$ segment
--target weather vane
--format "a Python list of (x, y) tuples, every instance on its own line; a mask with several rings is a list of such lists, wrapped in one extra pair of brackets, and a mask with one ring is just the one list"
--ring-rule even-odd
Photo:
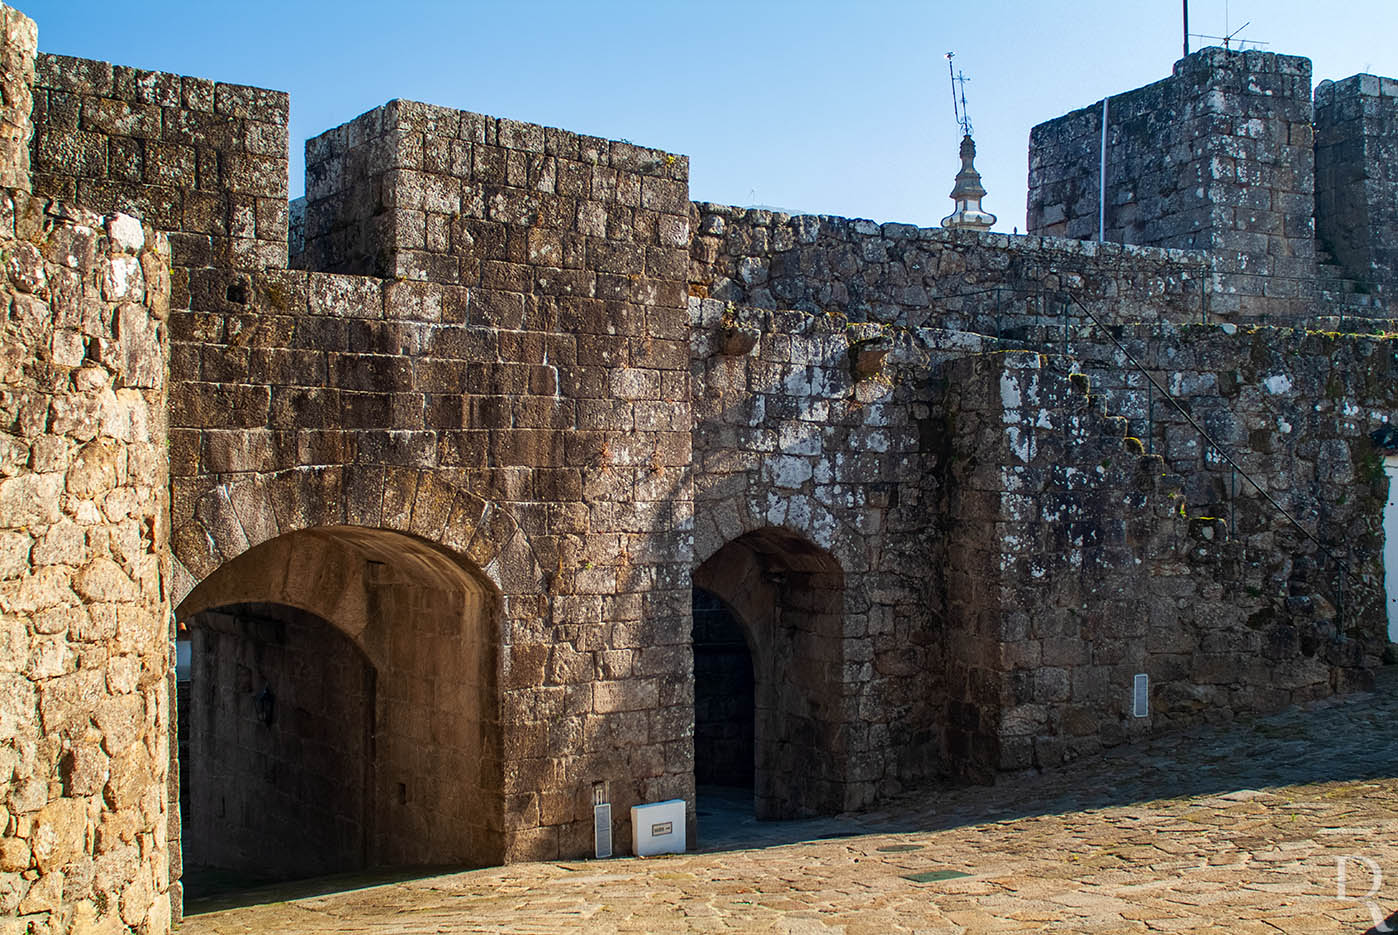
[(974, 167), (975, 145), (972, 135), (972, 125), (967, 109), (965, 91), (966, 75), (957, 72), (953, 65), (954, 52), (946, 52), (950, 77), (954, 112), (963, 135), (959, 149), (962, 169), (957, 173), (951, 195), (956, 207), (953, 213), (941, 221), (943, 228), (987, 232), (998, 219), (982, 208), (982, 199), (986, 193), (979, 174)]
[(953, 67), (954, 52), (948, 51), (945, 55), (948, 64), (954, 110), (957, 122), (964, 136), (972, 136), (972, 125), (967, 110), (964, 86), (968, 79), (963, 72), (957, 73)]

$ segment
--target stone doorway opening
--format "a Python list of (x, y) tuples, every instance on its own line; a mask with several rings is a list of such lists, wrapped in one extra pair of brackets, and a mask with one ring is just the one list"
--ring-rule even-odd
[(191, 898), (278, 881), (363, 870), (369, 866), (374, 801), (375, 668), (349, 638), (318, 616), (281, 604), (255, 603), (219, 607), (195, 614), (188, 623), (189, 665), (180, 690), (180, 792), (185, 891)]
[(693, 631), (695, 711), (695, 783), (710, 796), (718, 795), (740, 801), (746, 799), (748, 811), (752, 806), (755, 764), (755, 712), (753, 660), (744, 629), (729, 606), (710, 592), (696, 586), (693, 591)]
[(791, 530), (772, 527), (749, 533), (726, 544), (694, 571), (695, 607), (696, 786), (715, 776), (737, 777), (736, 752), (719, 748), (721, 737), (742, 743), (737, 704), (715, 704), (714, 697), (726, 685), (736, 686), (742, 644), (750, 654), (752, 677), (752, 814), (758, 819), (791, 819), (838, 813), (843, 808), (847, 739), (846, 694), (843, 683), (844, 574), (833, 555)]
[[(503, 862), (503, 799), (497, 690), (498, 630), (495, 593), (476, 571), (432, 543), (399, 533), (355, 527), (322, 527), (284, 535), (242, 552), (195, 587), (177, 608), (178, 705), (176, 742), (171, 744), (181, 782), (179, 853), (188, 870), (177, 893), (194, 901), (273, 881), (299, 880), (344, 872), (484, 866)], [(171, 879), (182, 879), (181, 863), (174, 863)]]

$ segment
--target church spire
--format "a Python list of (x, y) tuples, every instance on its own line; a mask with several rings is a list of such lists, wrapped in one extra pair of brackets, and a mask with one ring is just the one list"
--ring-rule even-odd
[(981, 199), (987, 194), (981, 183), (981, 176), (974, 167), (975, 147), (973, 140), (969, 133), (963, 137), (960, 147), (961, 168), (957, 175), (950, 196), (955, 201), (956, 211), (941, 220), (943, 228), (988, 231), (997, 220), (996, 216), (982, 210)]

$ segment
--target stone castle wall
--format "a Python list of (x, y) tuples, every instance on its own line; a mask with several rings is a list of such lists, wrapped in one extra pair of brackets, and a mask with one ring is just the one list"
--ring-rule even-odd
[[(1127, 419), (1104, 414), (1112, 395), (1050, 357), (1019, 353), (969, 358), (947, 366), (951, 450), (941, 467), (950, 542), (946, 624), (949, 751), (973, 774), (1053, 765), (1151, 731), (1211, 717), (1265, 710), (1365, 685), (1384, 643), (1381, 512), (1387, 489), (1367, 437), (1398, 403), (1388, 382), (1363, 368), (1384, 343), (1300, 336), (1268, 329), (1227, 334), (1212, 328), (1179, 337), (1172, 347), (1167, 381), (1239, 380), (1206, 422), (1220, 440), (1238, 441), (1220, 425), (1227, 419), (1246, 437), (1285, 432), (1284, 420), (1296, 419), (1297, 443), (1270, 445), (1238, 457), (1244, 469), (1324, 543), (1312, 542), (1241, 478), (1234, 502), (1215, 514), (1189, 508), (1179, 475), (1127, 433)], [(1151, 677), (1150, 716), (1132, 716), (1132, 678), (1139, 672)], [(1344, 583), (1327, 552), (1344, 555)], [(1197, 416), (1209, 395), (1190, 395)], [(1302, 399), (1326, 398), (1322, 406), (1297, 407)], [(1283, 359), (1291, 384), (1275, 381)]]
[(37, 29), (34, 22), (19, 12), (8, 7), (0, 6), (0, 83), (0, 153), (0, 187), (30, 190), (30, 159), (29, 146), (32, 129), (33, 86), (35, 71), (34, 60), (37, 48)]
[[(1300, 57), (1209, 48), (1177, 61), (1172, 78), (1108, 99), (1106, 241), (1214, 251), (1210, 313), (1223, 318), (1300, 318), (1312, 313), (1315, 296), (1315, 165), (1310, 60)], [(1030, 233), (1092, 240), (1098, 229), (1102, 107), (1100, 103), (1036, 126), (1031, 132), (1027, 227)]]
[[(288, 271), (179, 270), (172, 365), (178, 390), (172, 406), (176, 552), (194, 582), (268, 536), (339, 524), (400, 529), (450, 547), (487, 578), (498, 594), (499, 697), (492, 700), (504, 756), (503, 809), (509, 859), (583, 853), (591, 846), (592, 782), (607, 783), (619, 817), (631, 803), (688, 795), (691, 788), (688, 550), (690, 546), (688, 329), (681, 282), (650, 262), (669, 250), (669, 267), (682, 270), (683, 248), (664, 246), (660, 213), (628, 204), (614, 183), (622, 176), (641, 187), (634, 146), (590, 147), (586, 189), (563, 195), (509, 175), (516, 155), (546, 136), (582, 162), (582, 137), (403, 102), (374, 117), (406, 123), (430, 112), (434, 128), (481, 124), (486, 138), (469, 142), (482, 167), (469, 181), (488, 192), (486, 217), (454, 219), (470, 237), (446, 243), (452, 271), (447, 283)], [(412, 241), (385, 241), (385, 256), (418, 256)], [(653, 153), (666, 182), (674, 167)]]
[[(521, 266), (553, 270), (541, 284), (550, 294), (627, 300), (636, 298), (628, 284), (640, 278), (671, 282), (683, 280), (683, 253), (688, 244), (688, 157), (545, 127), (406, 101), (394, 101), (306, 142), (307, 182), (303, 263), (311, 269), (520, 290)], [(509, 228), (528, 229), (528, 236), (502, 237)]]
[[(922, 490), (932, 416), (925, 372), (929, 355), (910, 335), (863, 328), (841, 316), (731, 306), (716, 299), (691, 299), (695, 482), (695, 564), (701, 566), (733, 542), (774, 529), (800, 534), (842, 572), (838, 627), (823, 635), (837, 664), (825, 679), (825, 723), (833, 735), (817, 751), (788, 750), (793, 759), (778, 766), (788, 785), (825, 772), (834, 808), (857, 808), (935, 774), (942, 768), (937, 722), (941, 700), (926, 675), (939, 667), (937, 646), (929, 631), (937, 597), (925, 574), (934, 544), (926, 529), (929, 503)], [(749, 603), (735, 591), (736, 571), (707, 586), (737, 608)], [(880, 340), (879, 366), (861, 374), (857, 369), (859, 343)], [(774, 653), (772, 641), (759, 633), (749, 636), (754, 645)], [(799, 626), (815, 627), (813, 612)]]
[[(753, 662), (754, 803), (761, 818), (855, 809), (933, 778), (1049, 766), (1156, 729), (1268, 708), (1363, 684), (1382, 644), (1381, 484), (1366, 434), (1393, 412), (1388, 340), (1191, 323), (1315, 313), (1308, 62), (1209, 50), (1182, 62), (1168, 81), (1112, 100), (1113, 184), (1133, 197), (1110, 206), (1109, 227), (1148, 246), (943, 231), (689, 203), (686, 157), (504, 119), (396, 100), (307, 143), (307, 199), (287, 220), (285, 94), (42, 55), (33, 91), (35, 191), (138, 212), (174, 242), (168, 324), (157, 235), (75, 210), (15, 193), (13, 343), (9, 477), (7, 595), (48, 582), (82, 628), (24, 606), (6, 616), (14, 656), (13, 787), (0, 876), (18, 912), (117, 914), (158, 933), (167, 888), (178, 912), (181, 844), (166, 783), (168, 609), (204, 632), (200, 664), (223, 665), (282, 646), (274, 639), (223, 640), (241, 607), (283, 624), (303, 613), (332, 623), (374, 673), (375, 757), (344, 811), (368, 863), (480, 863), (589, 854), (594, 797), (609, 798), (624, 853), (630, 804), (677, 797), (695, 800), (693, 588), (708, 590), (739, 617)], [(1078, 236), (1096, 215), (1092, 108), (1035, 130), (1030, 223)], [(1323, 544), (1281, 524), (1271, 503), (1230, 483), (1186, 420), (1152, 396), (1125, 347)], [(105, 747), (110, 720), (83, 716), (94, 671), (126, 710), (139, 698), (142, 743)], [(35, 533), (33, 484), (88, 484), (120, 487), (95, 509), (66, 494), (52, 525), (94, 530)], [(73, 452), (107, 451), (104, 379), (128, 414), (113, 422), (114, 473)], [(76, 287), (39, 294), (34, 249), (49, 283), (77, 281), (90, 291), (73, 328), (60, 326)], [(1132, 676), (1152, 676), (1151, 717), (1130, 715)], [(256, 714), (254, 685), (235, 681), (218, 703)], [(169, 414), (170, 524), (157, 448)], [(169, 400), (151, 367), (170, 359)], [(261, 832), (248, 823), (234, 848), (245, 853)], [(27, 402), (53, 396), (43, 426)], [(101, 571), (47, 559), (76, 553)]]
[(3, 354), (0, 358), (0, 671), (0, 819), (0, 915), (34, 931), (66, 932), (69, 926), (116, 925), (118, 930), (166, 931), (169, 924), (167, 826), (172, 810), (167, 797), (168, 735), (172, 721), (166, 373), (169, 250), (162, 236), (127, 215), (106, 218), (11, 191), (0, 198), (0, 256), (5, 257)]
[(1322, 82), (1315, 92), (1317, 237), (1322, 247), (1330, 252), (1346, 276), (1360, 282), (1367, 291), (1390, 294), (1398, 284), (1398, 244), (1394, 243), (1393, 232), (1398, 226), (1398, 80), (1370, 75), (1356, 75), (1339, 82)]
[(1181, 322), (1199, 319), (1204, 312), (1204, 283), (1212, 258), (1201, 252), (1091, 243), (1052, 237), (979, 234), (829, 217), (799, 216), (703, 203), (694, 205), (690, 214), (695, 233), (690, 245), (689, 283), (692, 293), (740, 305), (841, 314), (852, 320), (1006, 337), (1022, 336), (1051, 326), (1061, 331), (1065, 315), (1074, 329), (1087, 324), (1080, 310), (1046, 294), (1068, 291), (1104, 320)]

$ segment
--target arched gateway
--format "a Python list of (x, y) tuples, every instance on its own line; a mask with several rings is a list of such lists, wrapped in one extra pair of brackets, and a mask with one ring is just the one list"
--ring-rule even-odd
[[(844, 807), (845, 740), (843, 734), (845, 693), (842, 686), (844, 573), (834, 556), (787, 529), (767, 528), (745, 534), (725, 545), (697, 568), (693, 576), (696, 599), (696, 780), (727, 783), (742, 775), (731, 762), (732, 742), (751, 736), (754, 811), (758, 818), (791, 818), (838, 812)], [(744, 682), (741, 667), (751, 661), (751, 708), (746, 712), (729, 710)], [(721, 708), (712, 702), (726, 692), (728, 704)], [(738, 722), (745, 716), (751, 719), (750, 735)], [(741, 631), (751, 657), (735, 641)]]
[(495, 594), (476, 572), (441, 548), (406, 534), (362, 527), (317, 527), (272, 538), (223, 564), (189, 593), (176, 609), (182, 635), (190, 638), (187, 699), (180, 711), (183, 801), (182, 842), (189, 896), (210, 876), (242, 883), (383, 866), (492, 864), (502, 862), (501, 789), (496, 691)]

